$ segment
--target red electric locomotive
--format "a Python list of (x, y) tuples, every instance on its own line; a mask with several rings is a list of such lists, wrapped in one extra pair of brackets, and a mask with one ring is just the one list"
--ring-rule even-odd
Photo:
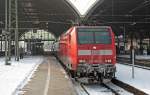
[(70, 71), (71, 73), (77, 77), (86, 77), (90, 78), (92, 77), (98, 79), (102, 79), (102, 78), (106, 79), (110, 79), (114, 77), (116, 69), (115, 65), (116, 63), (116, 58), (115, 41), (114, 34), (112, 31), (111, 27), (107, 26), (75, 26), (71, 28), (68, 31), (62, 35), (61, 36), (59, 42), (59, 56), (61, 60), (66, 66)]

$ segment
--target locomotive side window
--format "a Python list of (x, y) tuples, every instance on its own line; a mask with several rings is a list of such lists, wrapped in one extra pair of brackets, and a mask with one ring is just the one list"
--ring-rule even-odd
[(78, 43), (81, 44), (111, 44), (111, 37), (109, 32), (108, 29), (103, 29), (95, 28), (97, 29), (92, 28), (94, 29), (86, 28), (87, 29), (82, 28), (84, 29), (78, 29)]

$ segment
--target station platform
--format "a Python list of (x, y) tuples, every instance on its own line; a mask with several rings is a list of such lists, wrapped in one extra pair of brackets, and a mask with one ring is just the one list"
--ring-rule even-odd
[(150, 95), (150, 78), (149, 73), (150, 75), (150, 70), (136, 67), (134, 67), (134, 76), (133, 78), (132, 66), (121, 64), (117, 63), (119, 64), (116, 64), (117, 71), (116, 74), (116, 79), (122, 81), (124, 83), (129, 85), (142, 91), (146, 93), (148, 94), (146, 95)]
[(43, 62), (44, 63), (40, 64), (37, 70), (33, 76), (30, 82), (21, 90), (24, 93), (21, 95), (76, 95), (76, 93), (73, 87), (73, 85), (65, 72), (63, 68), (56, 59), (55, 57), (46, 57)]

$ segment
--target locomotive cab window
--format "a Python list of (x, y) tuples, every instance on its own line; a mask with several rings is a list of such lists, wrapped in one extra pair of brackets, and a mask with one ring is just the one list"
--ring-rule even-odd
[(80, 31), (79, 33), (78, 31), (78, 40), (80, 44), (89, 44), (94, 43), (94, 40), (92, 35), (94, 34), (91, 32)]
[(81, 44), (111, 44), (111, 40), (110, 31), (109, 33), (108, 29), (103, 29), (95, 28), (97, 29), (93, 28), (89, 28), (83, 29), (85, 28), (81, 29), (78, 29), (78, 43)]
[(96, 32), (94, 33), (95, 35), (94, 34), (95, 38), (95, 43), (98, 44), (111, 44), (111, 37), (109, 32), (107, 31), (99, 31), (101, 32)]

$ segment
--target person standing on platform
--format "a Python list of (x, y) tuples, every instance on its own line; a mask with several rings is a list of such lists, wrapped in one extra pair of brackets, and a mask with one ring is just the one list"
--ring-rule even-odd
[(23, 56), (24, 50), (21, 46), (19, 50), (20, 52), (20, 59), (23, 59)]

